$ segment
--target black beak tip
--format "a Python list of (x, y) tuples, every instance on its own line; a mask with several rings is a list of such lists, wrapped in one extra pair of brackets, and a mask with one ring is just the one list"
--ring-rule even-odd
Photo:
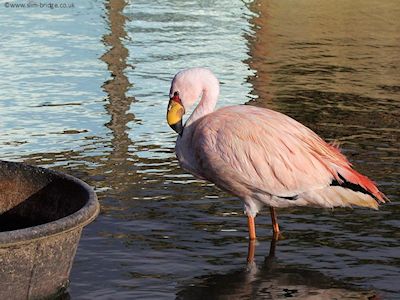
[(182, 135), (183, 130), (183, 126), (182, 121), (179, 122), (175, 124), (169, 126), (171, 127), (171, 128), (180, 135)]

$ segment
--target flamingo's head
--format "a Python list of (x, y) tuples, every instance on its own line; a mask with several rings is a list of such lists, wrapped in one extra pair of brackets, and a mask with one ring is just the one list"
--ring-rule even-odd
[(167, 122), (171, 128), (181, 135), (183, 131), (182, 118), (185, 112), (189, 111), (192, 106), (199, 98), (202, 94), (205, 88), (210, 85), (208, 81), (213, 80), (217, 82), (217, 89), (218, 87), (218, 81), (211, 71), (205, 68), (189, 68), (191, 69), (186, 69), (176, 74), (171, 84), (169, 97), (170, 97), (167, 114)]

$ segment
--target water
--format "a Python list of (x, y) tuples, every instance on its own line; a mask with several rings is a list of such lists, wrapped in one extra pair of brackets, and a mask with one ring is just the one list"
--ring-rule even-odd
[[(400, 146), (400, 8), (395, 0), (381, 1), (190, 1), (74, 1), (75, 8), (7, 8), (2, 0), (0, 7), (0, 157), (55, 169), (77, 176), (95, 187), (103, 209), (97, 220), (85, 229), (72, 270), (69, 294), (72, 299), (199, 299), (256, 298), (271, 299), (291, 297), (348, 298), (361, 299), (377, 295), (385, 299), (399, 299), (400, 247), (400, 209), (399, 204)], [(276, 246), (275, 258), (268, 256), (271, 237), (269, 214), (264, 213), (256, 219), (259, 240), (256, 250), (256, 265), (246, 266), (247, 228), (240, 201), (209, 184), (193, 178), (179, 168), (173, 152), (175, 135), (166, 124), (165, 115), (170, 81), (175, 72), (188, 66), (210, 66), (222, 82), (220, 106), (246, 103), (275, 109), (290, 115), (316, 131), (328, 141), (337, 140), (357, 170), (373, 178), (392, 201), (377, 212), (363, 209), (280, 209), (278, 215), (284, 237)]]

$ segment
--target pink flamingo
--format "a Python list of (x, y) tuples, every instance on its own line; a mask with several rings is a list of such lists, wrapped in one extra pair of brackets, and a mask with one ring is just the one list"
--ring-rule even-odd
[[(265, 204), (270, 208), (274, 237), (278, 238), (279, 230), (275, 208), (295, 206), (337, 207), (356, 206), (367, 207), (375, 209), (387, 199), (370, 179), (354, 170), (348, 160), (334, 145), (326, 143), (313, 131), (291, 118), (281, 113), (267, 109), (245, 105), (229, 106), (214, 111), (219, 94), (219, 82), (210, 70), (203, 68), (190, 68), (176, 74), (171, 85), (167, 119), (168, 123), (178, 134), (175, 151), (181, 167), (197, 177), (215, 183), (218, 187), (235, 195), (243, 200), (248, 220), (249, 238), (254, 241), (256, 237), (254, 217)], [(183, 127), (182, 117), (200, 97), (199, 103)]]

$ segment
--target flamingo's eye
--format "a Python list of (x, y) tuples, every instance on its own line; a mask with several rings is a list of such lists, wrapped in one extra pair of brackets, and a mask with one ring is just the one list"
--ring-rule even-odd
[(170, 99), (178, 103), (182, 104), (181, 100), (179, 96), (179, 92), (177, 91), (175, 91), (172, 98)]

